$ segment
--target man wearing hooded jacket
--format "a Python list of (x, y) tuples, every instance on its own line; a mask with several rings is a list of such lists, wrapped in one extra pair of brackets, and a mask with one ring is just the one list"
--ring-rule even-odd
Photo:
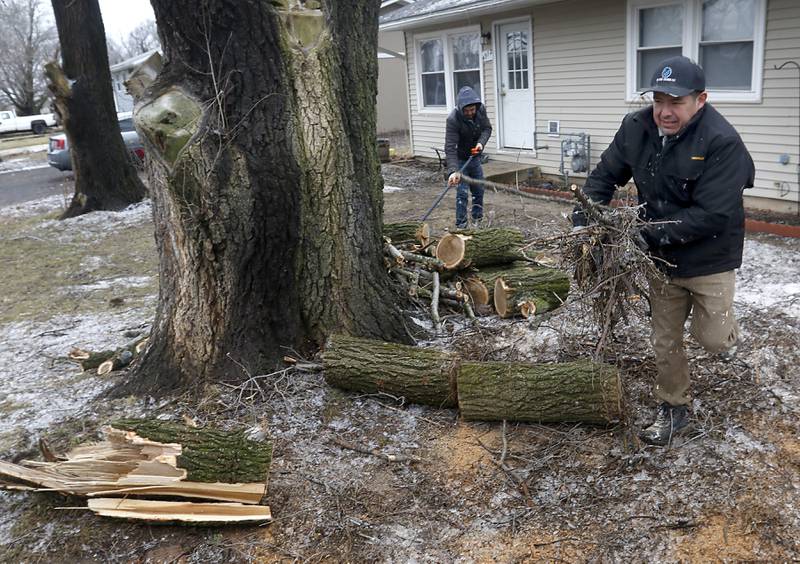
[(480, 98), (471, 87), (465, 86), (458, 91), (457, 106), (449, 115), (446, 122), (445, 150), (446, 156), (448, 185), (457, 185), (456, 212), (456, 228), (467, 228), (467, 212), (469, 193), (472, 193), (472, 203), (471, 216), (474, 221), (479, 221), (483, 216), (483, 187), (476, 185), (468, 185), (462, 181), (461, 172), (472, 178), (484, 179), (481, 163), (481, 153), (492, 132), (492, 127)]
[[(593, 201), (606, 204), (612, 199), (616, 186), (624, 186), (632, 177), (636, 185), (644, 219), (650, 223), (642, 230), (641, 244), (664, 270), (666, 281), (650, 280), (650, 290), (652, 337), (657, 370), (654, 394), (660, 403), (654, 423), (641, 431), (640, 437), (649, 444), (664, 445), (689, 422), (689, 368), (683, 344), (684, 325), (691, 312), (690, 332), (707, 351), (718, 353), (734, 351), (738, 336), (738, 326), (733, 314), (734, 270), (741, 266), (744, 235), (743, 189), (753, 186), (754, 174), (753, 162), (738, 133), (707, 101), (704, 71), (686, 57), (672, 57), (659, 64), (646, 91), (653, 92), (653, 105), (626, 116), (612, 142), (582, 189)], [(576, 227), (585, 224), (585, 217), (577, 209), (572, 219)]]

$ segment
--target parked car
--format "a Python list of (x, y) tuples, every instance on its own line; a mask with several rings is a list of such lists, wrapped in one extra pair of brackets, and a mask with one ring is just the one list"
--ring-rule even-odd
[(0, 134), (5, 133), (31, 131), (35, 134), (39, 135), (45, 132), (47, 127), (55, 126), (56, 122), (54, 114), (42, 114), (18, 117), (14, 110), (4, 110), (0, 112)]
[[(138, 134), (133, 126), (132, 115), (130, 112), (118, 114), (119, 125), (123, 140), (128, 151), (131, 160), (135, 166), (140, 166), (144, 158), (144, 149), (140, 141)], [(48, 148), (48, 163), (55, 168), (62, 171), (72, 171), (72, 165), (69, 144), (66, 135), (63, 133), (50, 137)]]

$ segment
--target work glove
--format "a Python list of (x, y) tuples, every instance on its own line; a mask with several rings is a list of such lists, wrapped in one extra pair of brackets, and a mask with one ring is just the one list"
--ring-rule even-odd
[(470, 154), (473, 156), (480, 154), (482, 152), (483, 148), (482, 144), (478, 143), (477, 145), (470, 150)]
[(457, 172), (453, 172), (448, 178), (447, 182), (449, 186), (453, 186), (459, 184), (461, 180), (461, 173)]

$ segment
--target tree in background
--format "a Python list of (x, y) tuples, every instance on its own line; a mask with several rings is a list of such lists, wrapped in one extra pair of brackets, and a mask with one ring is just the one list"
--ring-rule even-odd
[(312, 0), (288, 3), (251, 0), (152, 0), (167, 64), (135, 106), (135, 122), (148, 147), (157, 244), (160, 257), (160, 296), (149, 347), (140, 365), (134, 386), (150, 390), (237, 379), (275, 368), (289, 349), (312, 352), (334, 331), (387, 340), (408, 340), (399, 306), (401, 297), (392, 289), (382, 259), (382, 181), (376, 147), (377, 40), (379, 3), (374, 0)]
[(75, 193), (70, 205), (62, 217), (70, 217), (97, 210), (118, 210), (142, 199), (145, 194), (145, 189), (129, 159), (121, 135), (115, 111), (103, 23), (97, 0), (52, 0), (62, 54), (63, 68), (54, 62), (46, 64), (49, 86), (55, 97), (55, 104), (62, 121), (70, 145), (75, 179)]
[(19, 115), (39, 114), (48, 97), (46, 83), (43, 73), (44, 62), (58, 56), (58, 40), (56, 31), (48, 16), (48, 7), (39, 0), (4, 0), (0, 5), (0, 93), (5, 103), (11, 103)]
[(113, 65), (122, 61), (153, 50), (160, 49), (160, 42), (158, 37), (156, 24), (154, 20), (150, 19), (143, 22), (136, 26), (128, 35), (119, 42), (109, 37), (107, 37), (110, 64)]

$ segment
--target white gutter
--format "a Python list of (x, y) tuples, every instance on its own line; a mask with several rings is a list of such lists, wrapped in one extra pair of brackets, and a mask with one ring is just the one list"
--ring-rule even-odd
[(446, 23), (453, 21), (462, 20), (466, 17), (475, 17), (512, 9), (559, 2), (564, 0), (492, 0), (484, 2), (477, 3), (466, 6), (458, 6), (432, 13), (417, 15), (379, 25), (381, 31), (406, 30), (425, 26)]
[(394, 58), (405, 59), (406, 57), (405, 53), (399, 52), (394, 51), (389, 49), (378, 46), (377, 50), (380, 58), (381, 55), (385, 55), (389, 58)]

